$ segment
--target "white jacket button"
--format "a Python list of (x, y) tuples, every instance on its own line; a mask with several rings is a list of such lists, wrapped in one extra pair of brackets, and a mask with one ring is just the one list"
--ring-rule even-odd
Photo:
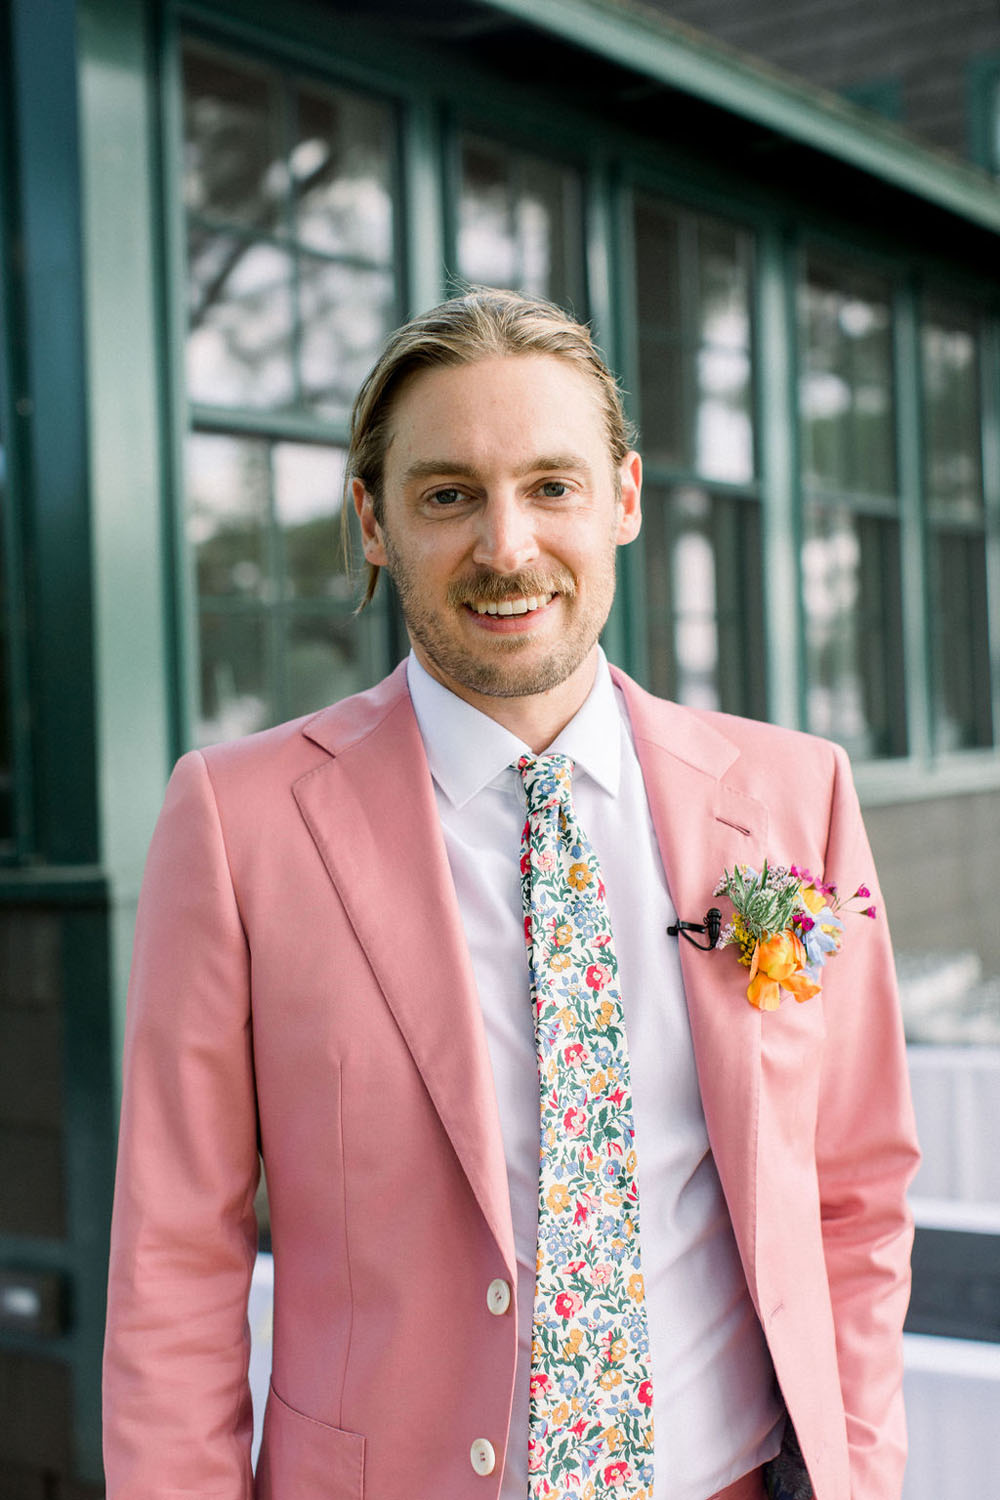
[(491, 1281), (487, 1290), (487, 1305), (490, 1312), (498, 1316), (502, 1315), (507, 1312), (511, 1302), (511, 1287), (506, 1280), (498, 1278)]
[(471, 1447), (470, 1456), (473, 1469), (479, 1476), (488, 1476), (493, 1472), (496, 1465), (496, 1454), (492, 1444), (486, 1438), (476, 1438)]

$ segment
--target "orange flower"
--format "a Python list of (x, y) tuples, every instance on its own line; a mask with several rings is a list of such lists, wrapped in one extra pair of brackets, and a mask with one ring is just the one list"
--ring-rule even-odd
[(566, 1187), (562, 1184), (555, 1184), (547, 1191), (546, 1200), (549, 1208), (554, 1212), (561, 1212), (567, 1210), (570, 1205), (569, 1195)]
[(819, 993), (820, 986), (803, 972), (806, 961), (805, 949), (801, 941), (793, 932), (787, 930), (757, 942), (752, 955), (747, 996), (751, 1004), (761, 1010), (775, 1010), (780, 1004), (782, 990), (787, 990), (800, 1003)]
[(567, 872), (567, 881), (574, 889), (583, 890), (591, 883), (592, 874), (587, 864), (580, 862), (571, 864)]

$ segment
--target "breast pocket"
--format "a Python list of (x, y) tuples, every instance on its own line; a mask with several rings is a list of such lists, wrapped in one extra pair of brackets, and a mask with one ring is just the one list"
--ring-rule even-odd
[(268, 1396), (255, 1488), (256, 1500), (364, 1500), (365, 1439), (362, 1435), (334, 1427), (305, 1415), (283, 1401), (272, 1385)]

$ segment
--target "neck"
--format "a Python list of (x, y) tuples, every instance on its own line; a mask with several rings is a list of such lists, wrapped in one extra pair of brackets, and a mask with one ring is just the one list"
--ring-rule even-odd
[(544, 753), (580, 709), (591, 691), (596, 676), (598, 653), (596, 646), (565, 681), (546, 691), (518, 697), (502, 697), (483, 694), (443, 675), (416, 645), (417, 656), (425, 670), (446, 688), (518, 737), (536, 754)]

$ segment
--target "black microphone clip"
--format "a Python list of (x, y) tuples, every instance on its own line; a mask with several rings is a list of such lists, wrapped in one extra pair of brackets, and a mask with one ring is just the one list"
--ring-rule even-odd
[[(684, 938), (701, 951), (710, 951), (718, 945), (721, 929), (721, 912), (719, 908), (713, 907), (708, 910), (702, 923), (694, 923), (680, 920), (667, 928), (668, 935)], [(699, 943), (690, 935), (694, 932), (708, 934), (708, 943)]]

